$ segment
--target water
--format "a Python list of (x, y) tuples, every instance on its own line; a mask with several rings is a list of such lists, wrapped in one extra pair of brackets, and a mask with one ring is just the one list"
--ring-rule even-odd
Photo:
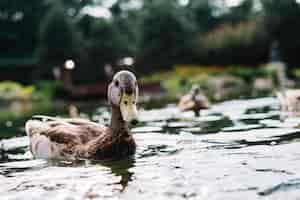
[[(170, 105), (165, 108), (140, 111), (140, 125), (132, 130), (138, 146), (136, 156), (124, 160), (109, 162), (102, 162), (82, 161), (74, 163), (68, 162), (47, 162), (43, 160), (32, 160), (28, 148), (28, 138), (22, 137), (1, 140), (0, 189), (0, 199), (137, 199), (259, 199), (300, 199), (300, 131), (297, 127), (300, 123), (300, 119), (290, 119), (284, 122), (279, 121), (279, 106), (277, 100), (272, 98), (263, 99), (229, 101), (216, 105), (209, 110), (203, 111), (201, 117), (194, 117), (192, 112), (180, 113), (175, 106)], [(108, 110), (104, 107), (94, 111), (90, 116), (95, 120), (100, 120), (106, 123), (109, 117)]]

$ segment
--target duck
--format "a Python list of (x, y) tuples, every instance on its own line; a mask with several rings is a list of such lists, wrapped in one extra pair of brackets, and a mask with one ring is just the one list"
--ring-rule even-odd
[(131, 71), (123, 70), (115, 74), (111, 82), (108, 86), (107, 94), (108, 102), (111, 108), (111, 119), (109, 125), (102, 124), (81, 118), (63, 118), (40, 115), (34, 116), (26, 122), (25, 127), (26, 133), (29, 138), (29, 148), (34, 158), (52, 160), (78, 160), (82, 159), (101, 160), (112, 160), (127, 157), (134, 155), (136, 148), (136, 143), (129, 129), (138, 123), (138, 116), (137, 105), (139, 90), (136, 77)]
[(283, 60), (281, 56), (279, 41), (276, 40), (272, 42), (270, 52), (270, 62), (269, 66), (275, 69), (279, 86), (278, 90), (276, 91), (276, 95), (280, 105), (281, 112), (280, 116), (281, 120), (285, 120), (286, 118), (295, 117), (299, 116), (300, 106), (300, 89), (292, 88), (291, 87), (295, 85), (294, 82), (288, 79), (286, 71), (287, 71), (287, 66), (285, 62)]
[(277, 92), (277, 97), (279, 100), (281, 109), (283, 113), (287, 114), (287, 116), (299, 116), (300, 108), (300, 89), (290, 89), (283, 92)]
[(286, 73), (287, 69), (287, 65), (286, 64), (282, 59), (279, 46), (279, 42), (274, 40), (271, 46), (270, 57), (270, 66), (272, 67), (276, 70), (279, 87), (278, 91), (276, 93), (277, 99), (279, 100), (281, 111), (281, 119), (284, 119), (283, 120), (288, 117), (295, 117), (299, 116), (300, 106), (300, 89), (290, 87), (295, 85), (293, 81), (289, 80)]
[(276, 95), (280, 103), (280, 107), (282, 112), (282, 116), (283, 118), (288, 117), (296, 117), (300, 115), (300, 89), (294, 88), (293, 89), (289, 88), (288, 87), (288, 86), (294, 84), (290, 82), (292, 81), (287, 80), (286, 75), (286, 71), (285, 73), (286, 68), (285, 64), (282, 62), (276, 62), (278, 63), (273, 63), (277, 70), (277, 74), (279, 82), (279, 91), (276, 92)]
[(200, 110), (207, 109), (210, 107), (210, 104), (207, 98), (203, 93), (198, 85), (193, 85), (189, 93), (181, 97), (181, 98), (178, 104), (179, 109), (183, 112), (186, 111), (193, 111), (197, 117), (198, 116), (200, 115)]

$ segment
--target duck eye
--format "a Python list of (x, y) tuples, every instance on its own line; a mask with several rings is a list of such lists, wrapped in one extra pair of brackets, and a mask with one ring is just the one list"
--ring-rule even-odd
[(131, 103), (135, 104), (137, 102), (134, 101)]
[(118, 87), (119, 85), (119, 81), (117, 79), (115, 82), (115, 86)]
[(124, 101), (124, 104), (127, 105), (128, 103), (128, 101)]

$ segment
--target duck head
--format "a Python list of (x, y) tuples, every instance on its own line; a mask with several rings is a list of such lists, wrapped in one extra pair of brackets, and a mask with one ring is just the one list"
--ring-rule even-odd
[(138, 115), (137, 109), (138, 93), (138, 86), (137, 81), (135, 75), (131, 72), (123, 70), (115, 74), (112, 81), (109, 85), (108, 90), (108, 98), (109, 102), (112, 106), (120, 109), (121, 115), (124, 121), (129, 123), (133, 125), (135, 125), (138, 123), (138, 119), (137, 115)]
[(192, 96), (192, 100), (193, 99), (198, 95), (202, 93), (202, 92), (199, 86), (197, 85), (193, 85), (190, 91), (190, 95)]

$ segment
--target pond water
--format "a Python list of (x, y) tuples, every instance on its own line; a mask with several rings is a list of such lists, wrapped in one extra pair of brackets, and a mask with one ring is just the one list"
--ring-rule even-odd
[[(202, 112), (200, 117), (195, 117), (192, 112), (181, 113), (173, 104), (163, 108), (140, 111), (140, 124), (132, 130), (138, 146), (136, 155), (125, 160), (106, 162), (83, 161), (74, 163), (70, 162), (47, 162), (43, 160), (33, 160), (28, 152), (28, 138), (23, 136), (1, 140), (0, 187), (0, 199), (107, 199), (231, 199), (300, 199), (300, 131), (297, 127), (300, 123), (300, 119), (290, 119), (283, 122), (279, 120), (279, 105), (277, 100), (273, 98), (264, 98), (262, 99), (228, 101), (218, 104), (209, 109)], [(94, 110), (90, 116), (95, 120), (108, 121), (110, 112), (104, 107)], [(20, 122), (15, 129), (22, 133), (23, 131)]]

